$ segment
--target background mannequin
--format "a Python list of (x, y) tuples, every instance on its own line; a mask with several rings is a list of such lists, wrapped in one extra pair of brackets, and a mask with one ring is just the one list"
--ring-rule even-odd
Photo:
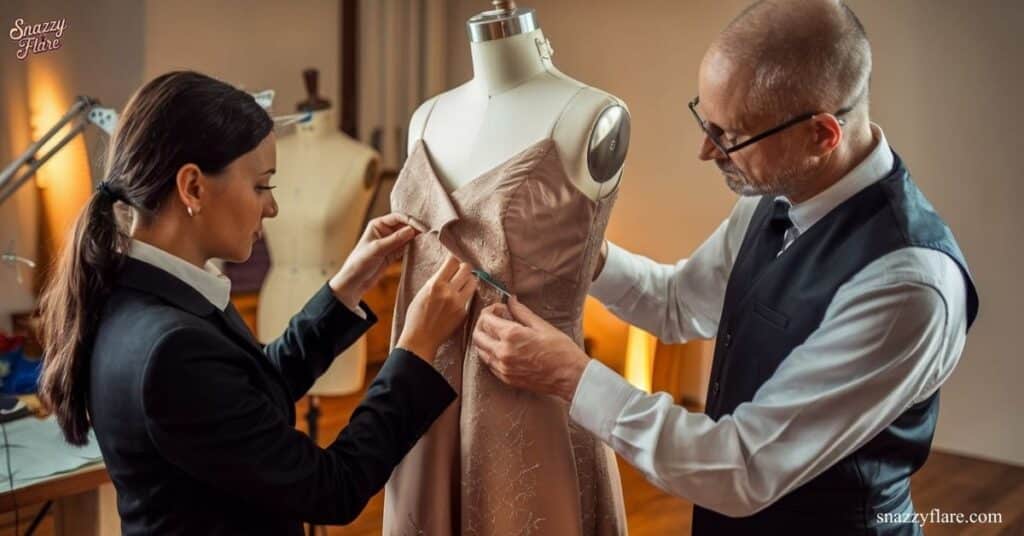
[[(274, 195), (280, 207), (279, 216), (263, 222), (271, 259), (271, 267), (260, 293), (258, 317), (258, 333), (261, 340), (272, 340), (283, 332), (290, 318), (289, 311), (296, 310), (337, 271), (357, 241), (378, 173), (378, 154), (338, 131), (337, 122), (329, 102), (316, 95), (316, 70), (304, 71), (309, 99), (298, 104), (298, 111), (312, 111), (312, 120), (297, 124), (295, 133), (277, 141), (278, 170), (276, 174)], [(355, 392), (362, 386), (365, 374), (366, 352), (365, 339), (361, 339), (337, 358), (329, 370), (319, 378), (310, 391), (310, 395), (340, 395)]]

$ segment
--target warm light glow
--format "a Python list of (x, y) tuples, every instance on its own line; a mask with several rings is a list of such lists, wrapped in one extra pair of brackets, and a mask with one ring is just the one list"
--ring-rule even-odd
[[(42, 190), (44, 210), (50, 243), (57, 247), (61, 246), (79, 211), (91, 194), (90, 170), (84, 138), (80, 133), (37, 170), (35, 180), (38, 187)], [(29, 106), (32, 140), (38, 140), (67, 112), (76, 97), (69, 89), (69, 84), (61, 68), (46, 61), (32, 61), (28, 66)], [(68, 125), (43, 146), (38, 154), (42, 155), (62, 138), (61, 134), (72, 128)]]
[(588, 341), (588, 351), (591, 356), (604, 364), (621, 373), (624, 368), (626, 342), (629, 325), (614, 315), (594, 297), (588, 296), (584, 304), (583, 324), (585, 337)]
[[(33, 81), (29, 97), (30, 119), (32, 141), (38, 140), (55, 124), (59, 121), (66, 111), (65, 97), (60, 95), (59, 86), (47, 70), (37, 70), (38, 74)], [(35, 178), (36, 185), (40, 188), (48, 188), (49, 178), (53, 173), (53, 168), (66, 164), (67, 158), (62, 153), (58, 153), (37, 171)], [(65, 136), (70, 129), (70, 125), (66, 125), (62, 130), (41, 147), (37, 154), (41, 156), (52, 150), (59, 140)]]
[(657, 343), (656, 338), (649, 333), (635, 326), (630, 326), (628, 332), (624, 372), (624, 376), (632, 385), (649, 393), (652, 388), (653, 362)]

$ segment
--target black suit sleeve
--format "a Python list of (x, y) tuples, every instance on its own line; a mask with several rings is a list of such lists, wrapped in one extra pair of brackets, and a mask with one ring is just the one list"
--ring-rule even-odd
[(366, 331), (376, 323), (377, 318), (364, 302), (359, 304), (367, 314), (367, 319), (361, 318), (336, 298), (328, 285), (324, 284), (299, 312), (291, 319), (287, 328), (282, 335), (264, 347), (265, 354), (282, 374), (294, 400), (300, 399), (331, 364), (336, 356), (356, 342)]
[(345, 524), (356, 518), (371, 497), (383, 487), (395, 467), (436, 418), (455, 399), (456, 393), (431, 365), (398, 348), (390, 356), (346, 426), (332, 444), (322, 449), (288, 424), (281, 410), (249, 380), (252, 356), (215, 335), (192, 328), (178, 328), (165, 335), (155, 349), (145, 375), (142, 395), (147, 431), (161, 456), (190, 476), (237, 497), (292, 518), (323, 524)]

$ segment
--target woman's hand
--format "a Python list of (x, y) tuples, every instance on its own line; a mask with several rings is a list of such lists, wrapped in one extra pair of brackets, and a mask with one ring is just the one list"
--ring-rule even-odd
[(392, 213), (371, 220), (356, 246), (336, 275), (331, 278), (329, 284), (334, 294), (340, 301), (353, 310), (357, 307), (364, 294), (376, 283), (387, 266), (402, 257), (404, 246), (419, 233), (410, 225), (407, 218), (402, 214)]
[(472, 269), (467, 263), (461, 263), (450, 254), (440, 268), (417, 293), (408, 306), (405, 322), (397, 346), (415, 354), (428, 362), (432, 362), (441, 343), (448, 339), (458, 326), (463, 323), (468, 313), (468, 303), (477, 288), (478, 280), (472, 273)]

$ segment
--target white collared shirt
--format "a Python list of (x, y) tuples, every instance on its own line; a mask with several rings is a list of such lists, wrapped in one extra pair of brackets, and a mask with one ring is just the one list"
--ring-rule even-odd
[[(594, 359), (588, 364), (572, 401), (569, 417), (608, 444), (660, 488), (705, 507), (732, 516), (750, 516), (810, 480), (868, 442), (910, 406), (931, 396), (950, 375), (964, 349), (966, 325), (966, 288), (958, 265), (942, 252), (914, 247), (898, 250), (873, 261), (837, 290), (818, 329), (791, 352), (753, 398), (717, 420), (674, 404), (669, 394), (646, 394)], [(650, 332), (669, 344), (715, 337), (728, 278), (759, 198), (741, 198), (728, 219), (689, 258), (672, 265), (661, 264), (610, 244), (606, 264), (589, 291), (619, 317)], [(877, 144), (866, 160), (829, 189), (806, 202), (791, 207), (790, 217), (794, 224), (784, 248), (846, 199), (889, 174), (894, 158), (880, 128), (871, 125)]]
[(131, 239), (128, 256), (164, 270), (187, 284), (198, 292), (220, 310), (225, 311), (230, 301), (231, 281), (211, 262), (207, 262), (204, 270), (193, 264), (164, 250), (137, 239)]
[(783, 252), (799, 236), (804, 233), (841, 203), (888, 174), (894, 165), (894, 157), (882, 131), (877, 125), (871, 124), (876, 145), (870, 154), (843, 178), (829, 188), (804, 202), (795, 205), (782, 195), (778, 198), (790, 206), (788, 215), (793, 225), (787, 231), (784, 239)]

